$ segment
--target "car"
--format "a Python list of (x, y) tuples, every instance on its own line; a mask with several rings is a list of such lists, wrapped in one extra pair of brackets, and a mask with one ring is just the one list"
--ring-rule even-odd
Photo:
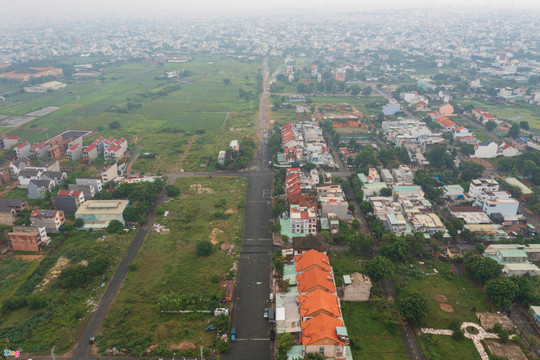
[(266, 309), (265, 307), (263, 316), (266, 320), (267, 319), (269, 314), (269, 310), (267, 307)]
[(213, 331), (217, 329), (214, 325), (211, 324), (209, 325), (205, 328), (206, 333), (207, 332)]
[(230, 339), (231, 341), (235, 341), (236, 339), (236, 330), (233, 326), (233, 328), (231, 328), (230, 335)]
[(274, 341), (275, 337), (275, 330), (272, 329), (270, 332), (270, 336), (269, 337), (271, 341)]

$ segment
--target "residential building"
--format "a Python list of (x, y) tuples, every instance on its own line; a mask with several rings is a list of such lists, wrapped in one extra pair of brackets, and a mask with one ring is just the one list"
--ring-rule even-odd
[(530, 263), (509, 263), (505, 264), (502, 270), (502, 273), (507, 276), (521, 276), (527, 274), (532, 276), (536, 276), (540, 275), (540, 268), (534, 264)]
[(15, 146), (20, 140), (20, 138), (15, 136), (9, 136), (4, 134), (0, 134), (0, 150), (8, 150)]
[(328, 244), (326, 240), (323, 235), (317, 234), (319, 235), (312, 236), (312, 235), (300, 237), (294, 237), (292, 241), (292, 248), (295, 256), (301, 255), (311, 250), (317, 251), (325, 255), (328, 249)]
[(297, 289), (299, 295), (303, 295), (318, 289), (335, 294), (336, 290), (332, 274), (326, 271), (322, 270), (318, 268), (313, 268), (295, 276), (297, 279)]
[(10, 244), (10, 249), (16, 251), (31, 251), (35, 252), (39, 251), (44, 247), (50, 243), (50, 239), (48, 236), (45, 228), (41, 226), (15, 226), (12, 232), (8, 233), (8, 240)]
[(406, 234), (411, 233), (411, 229), (402, 213), (387, 213), (385, 214), (379, 214), (377, 217), (381, 219), (384, 223), (387, 230), (394, 232), (397, 235), (402, 235)]
[(68, 187), (69, 191), (79, 191), (83, 193), (83, 198), (85, 200), (80, 203), (92, 199), (95, 195), (95, 191), (93, 186), (91, 185), (86, 185), (68, 184)]
[(30, 180), (28, 187), (28, 195), (27, 195), (29, 199), (41, 199), (45, 197), (48, 192), (52, 192), (56, 184), (54, 180)]
[(368, 301), (370, 296), (370, 292), (372, 287), (372, 283), (369, 277), (357, 272), (350, 275), (344, 275), (342, 283), (343, 283), (343, 301)]
[(101, 192), (103, 188), (102, 185), (101, 179), (76, 179), (76, 184), (79, 185), (92, 185), (94, 189), (97, 193)]
[(381, 175), (382, 181), (386, 183), (388, 185), (393, 185), (394, 181), (393, 176), (389, 170), (387, 169), (382, 169), (381, 171)]
[(83, 149), (82, 145), (78, 144), (74, 144), (66, 150), (66, 153), (68, 157), (71, 161), (76, 161), (82, 158), (83, 156)]
[(19, 216), (21, 211), (27, 209), (28, 205), (26, 200), (12, 199), (0, 199), (0, 224), (7, 225), (13, 225), (14, 220)]
[(451, 132), (458, 128), (458, 125), (447, 117), (443, 115), (436, 119), (436, 121), (440, 124), (444, 131)]
[(101, 178), (103, 183), (106, 183), (110, 181), (114, 181), (118, 176), (118, 167), (117, 163), (115, 163), (103, 171), (101, 173)]
[[(324, 358), (339, 359), (345, 359), (345, 346), (348, 345), (348, 340), (342, 319), (329, 316), (325, 314), (321, 314), (317, 316), (301, 323), (302, 333), (302, 344), (305, 349), (305, 353), (320, 353)], [(340, 330), (345, 330), (345, 333), (340, 333)]]
[(455, 140), (459, 138), (461, 138), (473, 136), (473, 133), (466, 128), (462, 126), (455, 128), (454, 131), (453, 135), (454, 139)]
[(319, 289), (298, 297), (299, 311), (302, 322), (319, 315), (324, 314), (336, 318), (341, 317), (340, 304), (337, 296), (333, 294)]
[(290, 212), (291, 230), (293, 234), (297, 233), (304, 234), (310, 234), (317, 235), (317, 216), (316, 211), (312, 208), (305, 207), (301, 207), (297, 205), (290, 205)]
[(520, 155), (521, 153), (517, 148), (516, 146), (509, 144), (503, 144), (499, 147), (499, 151), (498, 153), (499, 155), (503, 155), (505, 157), (511, 157)]
[(107, 227), (111, 220), (117, 220), (126, 225), (123, 216), (123, 212), (130, 202), (126, 200), (88, 200), (81, 205), (75, 214), (75, 217), (84, 221), (84, 230), (95, 229), (102, 229)]
[(451, 116), (455, 116), (454, 112), (454, 108), (450, 103), (449, 105), (448, 103), (443, 105), (439, 108), (439, 112), (441, 116), (447, 116), (445, 117)]
[(83, 157), (86, 158), (91, 159), (95, 159), (99, 156), (98, 147), (95, 143), (91, 143), (91, 144), (84, 148), (83, 153)]
[(239, 144), (238, 140), (231, 140), (230, 144), (229, 145), (230, 149), (233, 151), (239, 151)]
[(44, 227), (48, 233), (56, 233), (60, 231), (65, 222), (64, 212), (57, 210), (34, 210), (31, 214), (30, 219), (32, 226), (40, 226)]
[(15, 152), (18, 159), (20, 159), (24, 157), (28, 157), (32, 155), (32, 151), (31, 144), (28, 142), (24, 142), (15, 147)]
[(486, 199), (483, 203), (483, 207), (482, 209), (488, 216), (495, 213), (499, 213), (503, 216), (513, 216), (517, 214), (519, 203), (516, 199), (510, 199)]
[(19, 171), (18, 178), (19, 183), (18, 183), (17, 187), (22, 188), (28, 188), (29, 184), (31, 180), (41, 180), (45, 168), (44, 168), (25, 167), (24, 170)]
[(49, 147), (45, 142), (35, 144), (31, 145), (31, 151), (32, 155), (39, 159), (41, 159), (47, 156), (47, 151)]
[(471, 181), (469, 188), (469, 193), (468, 191), (469, 196), (476, 198), (482, 193), (489, 192), (494, 192), (499, 190), (499, 184), (496, 180), (481, 178), (483, 179), (476, 179)]
[(488, 240), (497, 241), (501, 239), (506, 239), (508, 236), (506, 232), (502, 230), (500, 226), (496, 224), (465, 224), (464, 228), (470, 231), (476, 235), (480, 240)]
[(25, 157), (20, 158), (14, 161), (10, 162), (9, 167), (12, 179), (17, 179), (20, 171), (25, 169), (31, 163), (29, 159)]
[(330, 273), (332, 270), (328, 256), (326, 254), (319, 252), (315, 250), (309, 250), (302, 254), (295, 257), (295, 268), (297, 273), (300, 274), (315, 268), (326, 271)]
[(463, 198), (464, 196), (464, 191), (463, 187), (460, 186), (462, 185), (445, 185), (444, 188), (444, 192), (443, 196), (446, 198), (453, 199)]
[(395, 185), (392, 190), (392, 196), (397, 199), (424, 199), (424, 193), (419, 185), (405, 185), (401, 186)]
[(65, 172), (59, 171), (47, 171), (49, 170), (42, 172), (41, 179), (44, 180), (52, 180), (56, 182), (57, 183), (61, 183), (62, 181), (63, 180), (67, 178), (67, 174)]

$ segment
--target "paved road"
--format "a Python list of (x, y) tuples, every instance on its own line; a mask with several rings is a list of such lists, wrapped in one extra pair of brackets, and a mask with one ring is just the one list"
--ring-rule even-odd
[(270, 159), (268, 147), (262, 140), (266, 137), (268, 126), (268, 71), (266, 60), (263, 70), (263, 93), (260, 100), (261, 105), (259, 113), (258, 126), (259, 144), (257, 154), (252, 164), (252, 170), (247, 174), (248, 182), (243, 221), (242, 250), (240, 258), (238, 275), (234, 298), (231, 326), (236, 328), (238, 341), (232, 343), (229, 353), (222, 357), (226, 360), (268, 360), (273, 359), (273, 344), (269, 339), (271, 325), (263, 317), (264, 308), (270, 307), (269, 297), (271, 284), (271, 258), (274, 248), (271, 236), (269, 220), (271, 216), (271, 195), (274, 172), (267, 166)]

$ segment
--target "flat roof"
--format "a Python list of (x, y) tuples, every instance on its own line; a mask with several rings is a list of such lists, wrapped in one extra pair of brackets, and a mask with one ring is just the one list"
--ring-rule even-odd
[(84, 203), (80, 205), (79, 209), (77, 210), (76, 215), (95, 214), (119, 214), (123, 213), (124, 209), (128, 206), (129, 202), (128, 200), (89, 200)]

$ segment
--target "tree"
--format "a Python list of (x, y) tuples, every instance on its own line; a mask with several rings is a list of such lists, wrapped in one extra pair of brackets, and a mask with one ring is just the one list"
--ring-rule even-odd
[(373, 280), (377, 281), (385, 279), (391, 279), (394, 274), (394, 266), (392, 262), (387, 258), (383, 256), (377, 256), (371, 260), (365, 261), (365, 268), (366, 272)]
[(485, 125), (486, 130), (490, 131), (490, 132), (494, 130), (497, 126), (497, 122), (496, 122), (493, 120), (489, 120)]
[(451, 156), (447, 153), (446, 149), (446, 145), (435, 145), (428, 154), (427, 158), (431, 166), (439, 168), (444, 167), (451, 168), (452, 164), (452, 160)]
[(85, 284), (90, 280), (90, 275), (86, 267), (82, 265), (78, 264), (76, 265), (71, 265), (63, 269), (60, 275), (59, 280), (59, 286), (63, 288), (71, 288)]
[(398, 298), (397, 304), (400, 311), (409, 321), (416, 325), (420, 325), (429, 313), (429, 309), (427, 301), (423, 295), (416, 291), (409, 291), (407, 290), (402, 292)]
[(450, 322), (449, 327), (449, 329), (453, 331), (452, 338), (455, 340), (459, 340), (457, 341), (464, 339), (464, 334), (462, 330), (461, 329), (461, 323), (458, 319), (454, 319)]
[(294, 337), (289, 333), (284, 333), (279, 335), (277, 343), (278, 343), (278, 348), (286, 353), (287, 352), (295, 345)]
[(79, 229), (84, 227), (84, 220), (80, 218), (76, 218), (78, 219), (75, 219), (73, 225), (74, 227)]
[(319, 353), (307, 353), (306, 355), (306, 359), (309, 360), (323, 360), (325, 359), (324, 355), (323, 355)]
[(359, 86), (357, 85), (353, 85), (351, 88), (351, 95), (356, 96), (360, 93), (361, 90)]
[(113, 121), (109, 123), (109, 127), (112, 129), (116, 129), (121, 127), (121, 125), (119, 121)]
[(500, 277), (500, 278), (486, 282), (485, 291), (489, 299), (501, 307), (506, 307), (510, 305), (514, 300), (518, 294), (519, 290), (519, 286), (511, 279), (507, 277)]
[(111, 220), (108, 225), (106, 229), (107, 231), (107, 233), (122, 233), (123, 229), (123, 225), (120, 221), (116, 220)]
[(201, 241), (197, 243), (196, 248), (196, 252), (197, 256), (202, 257), (206, 257), (211, 255), (214, 249), (213, 244), (209, 241), (204, 240), (206, 241)]
[(498, 277), (501, 273), (503, 266), (499, 264), (494, 260), (490, 258), (485, 258), (477, 254), (471, 254), (465, 257), (464, 265), (465, 271), (468, 276), (482, 283), (485, 283), (490, 280)]
[(347, 241), (352, 252), (356, 252), (360, 251), (365, 252), (365, 253), (370, 251), (374, 243), (374, 239), (369, 235), (362, 233), (361, 233), (357, 236), (352, 236), (347, 238)]
[(306, 162), (302, 167), (302, 169), (307, 172), (308, 172), (312, 170), (318, 168), (316, 167), (318, 166), (311, 162)]
[(526, 121), (522, 121), (519, 123), (519, 127), (524, 130), (528, 131), (530, 127), (529, 128), (529, 123)]
[(281, 232), (281, 226), (278, 222), (277, 224), (272, 224), (270, 227), (270, 231), (273, 233), (277, 233)]
[(230, 85), (231, 83), (230, 79), (226, 78), (223, 80), (223, 84), (226, 86)]
[(382, 188), (380, 191), (380, 196), (383, 196), (387, 197), (392, 195), (392, 189), (388, 188)]
[(362, 95), (366, 96), (370, 96), (372, 92), (372, 88), (369, 86), (368, 86), (363, 89), (362, 90)]
[(511, 127), (509, 131), (508, 132), (508, 136), (514, 138), (519, 137), (520, 133), (520, 128), (518, 124), (519, 123), (514, 122)]
[(171, 197), (175, 197), (179, 195), (180, 195), (181, 192), (179, 187), (175, 185), (170, 184), (165, 187), (167, 194), (167, 196)]
[(471, 161), (463, 161), (460, 165), (459, 170), (460, 168), (461, 174), (461, 179), (464, 181), (468, 181), (481, 177), (482, 174), (485, 169), (486, 168), (482, 165)]

